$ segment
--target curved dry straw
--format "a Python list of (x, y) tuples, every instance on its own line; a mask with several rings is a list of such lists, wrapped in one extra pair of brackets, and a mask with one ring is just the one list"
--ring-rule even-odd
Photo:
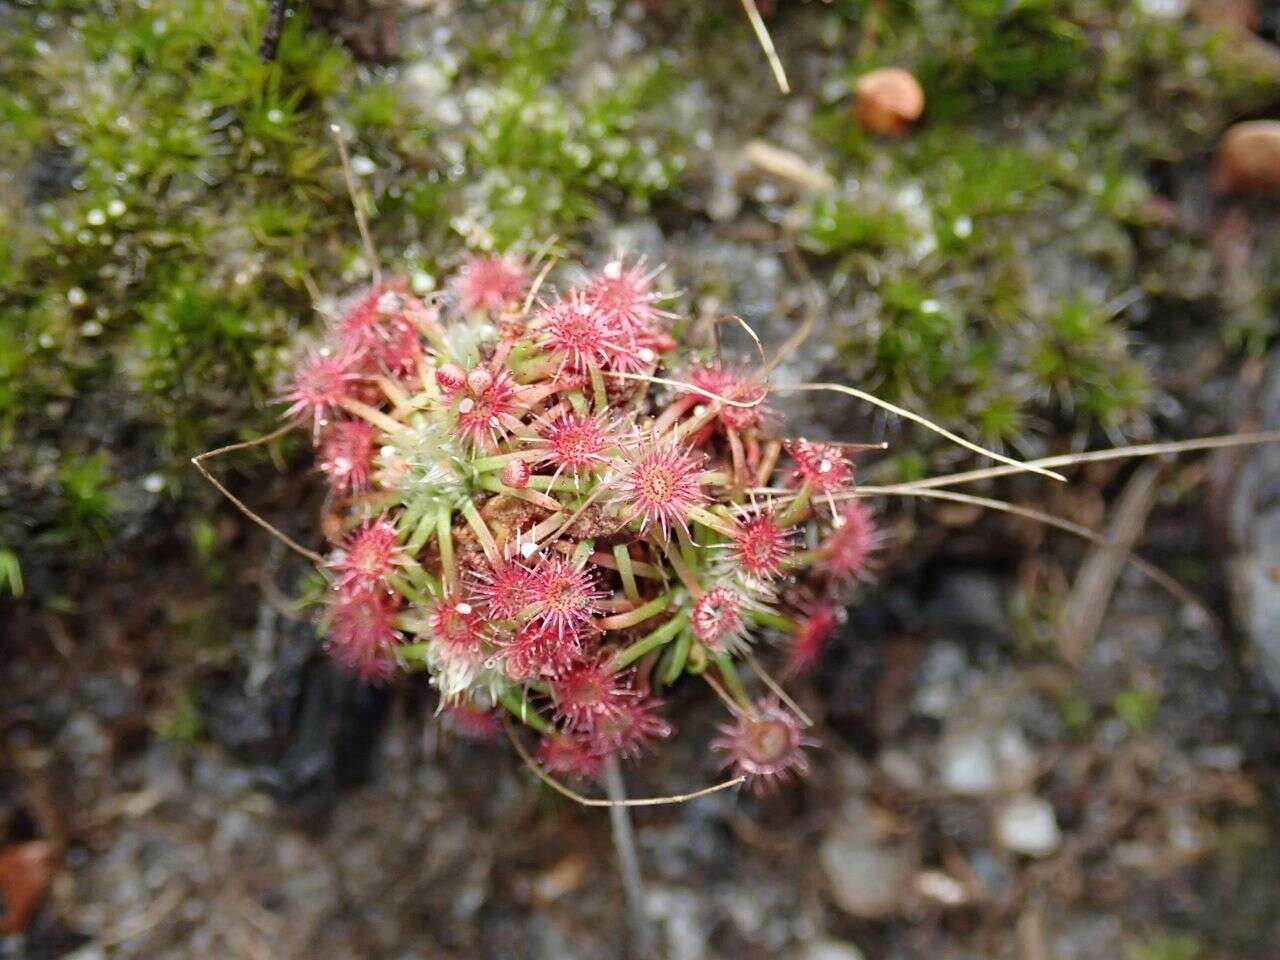
[(775, 384), (772, 389), (778, 392), (836, 392), (856, 398), (918, 424), (960, 446), (1013, 468), (1013, 472), (1033, 472), (1065, 483), (1065, 476), (1048, 469), (1014, 459), (976, 444), (924, 417), (856, 388), (834, 383)]
[[(1060, 467), (1132, 457), (1169, 455), (1178, 453), (1280, 442), (1280, 430), (1276, 430), (1158, 443), (1135, 445), (1040, 458), (1024, 463), (1023, 467)], [(893, 486), (915, 490), (931, 489), (1004, 476), (1025, 471), (1017, 467), (1007, 466), (985, 468), (918, 480)]]
[(740, 0), (750, 23), (762, 48), (782, 94), (790, 94), (790, 85), (784, 68), (765, 23), (759, 11), (756, 0)]
[[(861, 488), (853, 496), (903, 496), (942, 500), (981, 507), (1018, 516), (1068, 532), (1104, 548), (1115, 549), (1119, 546), (1108, 537), (1082, 524), (1035, 509), (999, 500), (951, 491), (934, 489), (913, 489), (904, 485)], [(1178, 599), (1201, 609), (1217, 623), (1218, 619), (1203, 601), (1173, 577), (1154, 564), (1130, 552), (1126, 560)]]

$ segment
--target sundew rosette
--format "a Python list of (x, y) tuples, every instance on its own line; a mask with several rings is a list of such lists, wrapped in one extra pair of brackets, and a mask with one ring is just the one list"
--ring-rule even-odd
[(806, 718), (777, 693), (751, 698), (740, 672), (759, 673), (764, 689), (780, 691), (760, 661), (780, 659), (787, 675), (814, 669), (838, 624), (843, 602), (866, 574), (880, 540), (870, 510), (854, 496), (854, 447), (780, 436), (768, 411), (766, 374), (681, 347), (653, 271), (640, 261), (617, 258), (576, 286), (534, 289), (532, 265), (512, 256), (469, 259), (431, 303), (414, 296), (402, 282), (381, 282), (356, 296), (299, 364), (284, 396), (289, 420), (307, 425), (330, 493), (326, 648), (338, 662), (376, 683), (402, 670), (427, 672), (449, 714), (466, 719), (463, 729), (497, 729), (502, 714), (537, 731), (541, 767), (563, 777), (594, 778), (610, 757), (633, 758), (674, 731), (662, 714), (662, 692), (687, 677), (701, 678), (731, 713), (713, 744), (734, 776), (760, 788), (808, 768)]

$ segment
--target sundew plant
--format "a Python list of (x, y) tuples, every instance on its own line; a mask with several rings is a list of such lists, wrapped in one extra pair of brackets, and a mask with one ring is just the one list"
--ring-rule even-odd
[(336, 520), (334, 549), (325, 562), (331, 584), (324, 621), (331, 655), (372, 682), (401, 670), (426, 670), (447, 709), (466, 713), (470, 724), (498, 709), (540, 734), (539, 760), (552, 773), (590, 779), (610, 756), (630, 758), (673, 731), (661, 713), (662, 691), (686, 677), (702, 677), (731, 713), (715, 743), (734, 773), (759, 787), (806, 768), (804, 718), (778, 691), (762, 699), (748, 696), (743, 669), (768, 677), (752, 652), (762, 645), (779, 648), (788, 674), (812, 669), (837, 625), (841, 600), (866, 573), (880, 538), (867, 505), (853, 498), (856, 447), (779, 436), (767, 406), (765, 374), (680, 348), (650, 269), (640, 260), (619, 257), (565, 290), (532, 287), (531, 267), (515, 257), (483, 256), (466, 262), (436, 301), (424, 303), (395, 281), (379, 282), (353, 300), (293, 376), (287, 413), (311, 429)]
[[(722, 700), (728, 715), (713, 743), (734, 782), (762, 791), (808, 768), (809, 720), (761, 662), (780, 659), (784, 678), (816, 667), (854, 590), (867, 577), (883, 538), (855, 483), (857, 455), (884, 445), (834, 443), (787, 435), (768, 406), (771, 372), (812, 328), (812, 316), (775, 358), (752, 369), (680, 342), (678, 319), (654, 283), (661, 271), (622, 254), (559, 290), (545, 282), (554, 263), (489, 253), (467, 260), (434, 298), (419, 299), (406, 281), (380, 277), (348, 301), (298, 363), (284, 395), (286, 426), (309, 430), (329, 492), (323, 525), (332, 547), (327, 557), (299, 548), (321, 566), (328, 584), (323, 621), (326, 649), (336, 660), (370, 682), (384, 682), (399, 671), (425, 671), (451, 718), (463, 729), (496, 732), (504, 723), (522, 757), (535, 763), (511, 727), (513, 720), (538, 735), (537, 773), (590, 780), (674, 732), (662, 712), (664, 691), (687, 678), (699, 678)], [(1018, 470), (1051, 471), (991, 453), (911, 413), (840, 384), (804, 384), (791, 389), (829, 389), (880, 404)]]

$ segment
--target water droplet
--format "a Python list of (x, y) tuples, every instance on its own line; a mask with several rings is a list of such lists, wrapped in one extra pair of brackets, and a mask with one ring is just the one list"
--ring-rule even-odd
[(118, 217), (124, 214), (127, 209), (125, 203), (118, 199), (112, 199), (108, 205), (107, 212), (111, 217)]
[(87, 299), (85, 292), (80, 287), (73, 287), (67, 291), (66, 297), (69, 304), (74, 307), (78, 307), (84, 304)]
[(89, 224), (95, 226), (102, 226), (106, 221), (106, 215), (101, 209), (93, 208), (86, 214), (86, 219)]

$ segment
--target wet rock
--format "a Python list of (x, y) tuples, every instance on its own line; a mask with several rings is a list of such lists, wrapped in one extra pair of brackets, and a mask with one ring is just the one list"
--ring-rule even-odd
[(1059, 847), (1062, 837), (1053, 807), (1046, 800), (1030, 795), (1025, 795), (1010, 799), (997, 810), (995, 818), (995, 834), (1002, 846), (1011, 851), (1033, 857), (1043, 857), (1051, 854)]
[[(1233, 604), (1237, 619), (1252, 648), (1258, 671), (1275, 697), (1280, 698), (1280, 445), (1266, 443), (1234, 457), (1225, 454), (1219, 459), (1222, 519), (1230, 556), (1228, 568)], [(1280, 429), (1280, 351), (1273, 354), (1256, 406), (1256, 414), (1252, 429)]]
[(976, 571), (965, 571), (943, 576), (926, 603), (924, 614), (926, 627), (936, 635), (965, 640), (1001, 639), (1010, 636), (1010, 628), (999, 583), (992, 577)]
[(927, 779), (924, 767), (917, 756), (906, 750), (889, 748), (881, 752), (877, 759), (877, 765), (881, 773), (900, 789), (912, 792), (924, 791)]
[(311, 624), (263, 612), (252, 642), (270, 655), (250, 664), (246, 675), (222, 674), (207, 678), (198, 691), (198, 700), (210, 734), (238, 760), (251, 766), (254, 780), (282, 803), (329, 803), (339, 788), (365, 780), (375, 751), (372, 745), (384, 722), (389, 697), (386, 689), (368, 686), (340, 669), (320, 652), (320, 643)]
[(1216, 187), (1222, 191), (1273, 194), (1280, 193), (1280, 120), (1254, 120), (1237, 123), (1227, 130), (1219, 145), (1215, 181)]
[(831, 897), (841, 909), (852, 916), (865, 919), (881, 919), (901, 913), (909, 900), (916, 859), (913, 851), (905, 845), (881, 840), (863, 817), (845, 815), (834, 827), (824, 840), (819, 851), (819, 859), (830, 885)]
[(946, 907), (957, 907), (965, 905), (969, 900), (968, 892), (962, 883), (944, 872), (937, 870), (924, 870), (917, 875), (914, 882), (915, 890), (926, 898)]
[(822, 938), (809, 943), (798, 956), (796, 960), (864, 960), (864, 953), (853, 944), (826, 938)]
[(984, 796), (1017, 786), (1029, 780), (1035, 769), (1035, 757), (1021, 730), (1014, 726), (962, 721), (952, 725), (938, 746), (937, 767), (944, 788), (953, 793), (968, 796)]

